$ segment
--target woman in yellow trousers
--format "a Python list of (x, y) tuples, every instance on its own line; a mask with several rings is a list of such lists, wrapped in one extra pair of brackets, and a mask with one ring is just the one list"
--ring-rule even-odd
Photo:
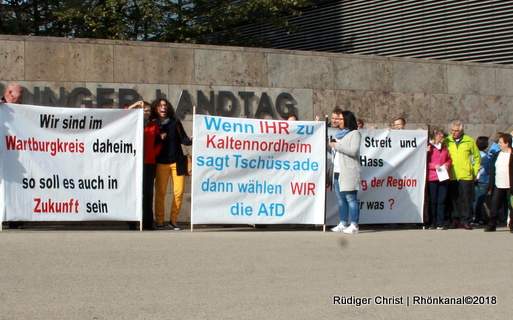
[[(191, 145), (192, 141), (187, 135), (182, 124), (177, 118), (173, 108), (168, 100), (161, 98), (153, 102), (152, 109), (157, 119), (160, 130), (158, 141), (161, 145), (161, 150), (156, 159), (156, 178), (155, 187), (156, 191), (155, 198), (155, 217), (157, 229), (164, 229), (169, 228), (173, 230), (181, 230), (177, 225), (177, 220), (180, 210), (182, 202), (185, 185), (185, 177), (187, 170), (187, 157), (185, 156), (181, 145)], [(165, 207), (166, 193), (168, 184), (170, 177), (173, 185), (173, 198), (170, 216), (170, 221), (168, 226), (164, 226)]]

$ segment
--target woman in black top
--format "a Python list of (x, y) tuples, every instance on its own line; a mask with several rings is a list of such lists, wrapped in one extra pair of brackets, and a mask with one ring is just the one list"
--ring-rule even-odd
[(513, 234), (513, 226), (511, 223), (513, 209), (511, 205), (511, 196), (513, 193), (513, 160), (512, 137), (510, 134), (501, 134), (498, 141), (501, 150), (495, 154), (490, 163), (489, 194), (491, 194), (491, 207), (488, 225), (484, 230), (486, 232), (496, 231), (496, 225), (499, 208), (503, 206), (504, 202), (507, 201), (510, 214), (510, 230)]
[(161, 145), (161, 150), (156, 159), (157, 164), (156, 169), (156, 179), (155, 212), (157, 228), (164, 228), (164, 216), (166, 193), (170, 176), (173, 184), (173, 198), (170, 215), (170, 220), (169, 227), (175, 230), (180, 230), (177, 226), (177, 219), (180, 212), (185, 185), (185, 177), (187, 170), (187, 158), (184, 154), (181, 145), (191, 145), (192, 141), (187, 135), (181, 123), (177, 118), (173, 108), (168, 100), (161, 98), (153, 102), (152, 106), (152, 110), (155, 114), (157, 122), (160, 127), (160, 133), (159, 137)]

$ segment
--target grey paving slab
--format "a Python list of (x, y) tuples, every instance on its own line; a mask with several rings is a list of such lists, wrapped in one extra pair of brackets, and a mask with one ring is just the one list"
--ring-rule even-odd
[[(513, 297), (511, 272), (513, 235), (504, 229), (490, 234), (477, 230), (470, 231), (456, 230), (443, 231), (368, 229), (355, 236), (315, 231), (277, 231), (273, 229), (219, 228), (176, 232), (168, 231), (146, 232), (105, 230), (99, 231), (6, 230), (0, 234), (0, 319), (350, 319), (509, 319)], [(418, 305), (414, 306), (373, 304), (365, 306), (333, 305), (333, 295), (374, 298), (378, 296), (411, 298), (415, 295), (453, 297), (480, 295), (497, 297), (497, 305)]]

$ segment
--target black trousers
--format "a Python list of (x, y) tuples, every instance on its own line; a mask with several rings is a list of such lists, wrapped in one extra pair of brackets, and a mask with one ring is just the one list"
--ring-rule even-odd
[[(472, 215), (472, 205), (474, 201), (474, 181), (470, 180), (469, 181), (463, 180), (458, 181), (451, 181), (449, 187), (449, 195), (452, 205), (453, 213), (451, 216), (452, 220), (459, 218), (461, 223), (467, 224), (471, 222)], [(457, 211), (458, 216), (454, 215), (454, 211)]]
[(445, 204), (447, 193), (448, 185), (448, 181), (441, 182), (437, 181), (428, 182), (429, 198), (429, 221), (430, 225), (439, 227), (444, 225), (444, 221)]
[(508, 204), (507, 206), (506, 213), (507, 215), (508, 209), (511, 213), (511, 204), (509, 200), (510, 194), (510, 189), (508, 188), (504, 189), (495, 187), (492, 192), (491, 207), (490, 216), (488, 225), (494, 227), (497, 225), (497, 218), (499, 210), (502, 208), (506, 200)]
[(143, 228), (147, 229), (151, 229), (153, 226), (153, 199), (154, 187), (156, 164), (144, 164), (143, 169)]

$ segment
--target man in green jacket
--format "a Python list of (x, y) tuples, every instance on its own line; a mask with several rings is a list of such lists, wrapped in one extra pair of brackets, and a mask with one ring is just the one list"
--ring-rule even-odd
[(472, 229), (470, 222), (472, 215), (472, 205), (474, 198), (474, 182), (480, 167), (480, 154), (474, 139), (463, 133), (463, 123), (459, 120), (455, 120), (451, 122), (451, 134), (445, 140), (452, 162), (450, 173), (451, 181), (450, 186), (451, 192), (450, 192), (453, 208), (459, 213), (460, 219), (459, 221), (453, 217), (453, 222), (456, 227), (462, 227), (468, 230)]

